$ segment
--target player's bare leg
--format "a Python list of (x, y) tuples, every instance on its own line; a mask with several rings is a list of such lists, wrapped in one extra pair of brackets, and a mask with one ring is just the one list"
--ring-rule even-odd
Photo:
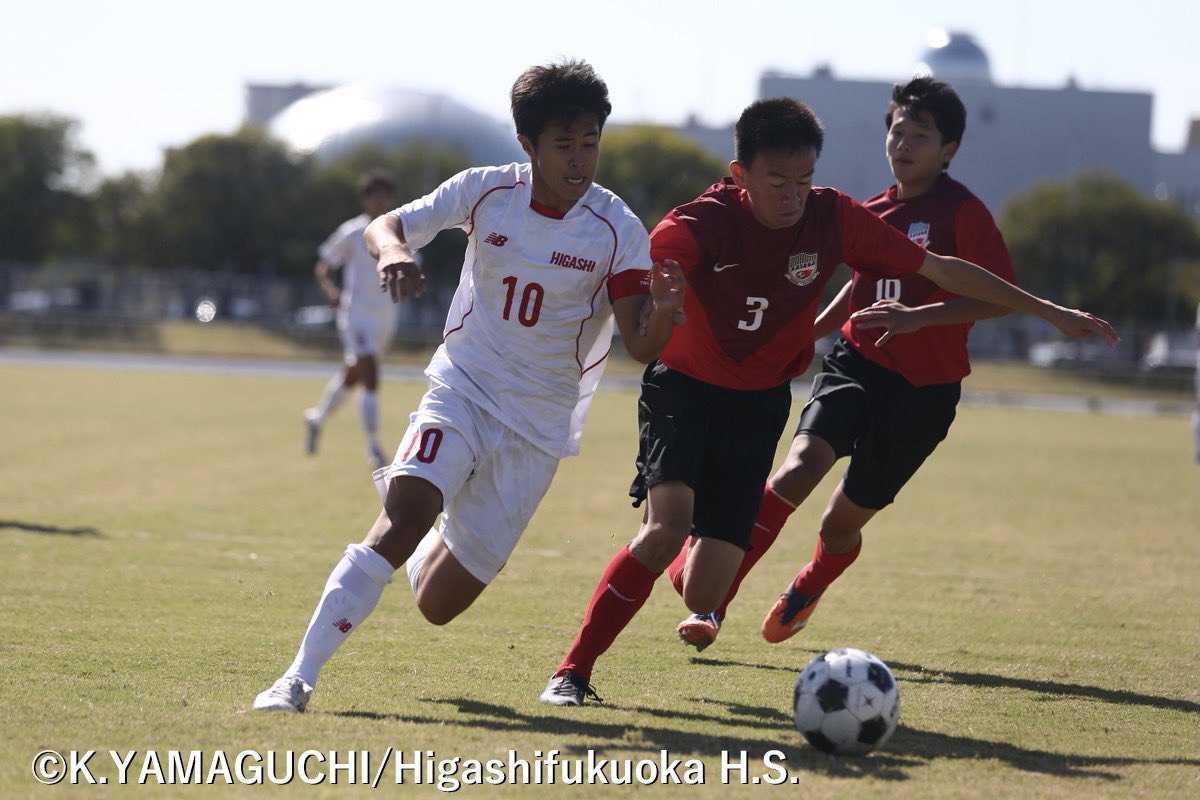
[(703, 614), (711, 612), (721, 605), (729, 590), (745, 552), (732, 543), (700, 536), (689, 549), (683, 576), (683, 597), (685, 605), (694, 613)]
[(741, 548), (724, 541), (702, 537), (692, 537), (691, 547), (686, 547), (687, 557), (679, 575), (672, 575), (673, 584), (676, 580), (686, 606), (694, 612), (677, 625), (676, 632), (681, 641), (694, 647), (701, 652), (715, 641), (723, 616), (724, 597), (729, 593), (745, 554)]
[(468, 571), (449, 550), (439, 535), (424, 558), (414, 592), (418, 607), (426, 619), (434, 625), (445, 625), (471, 606), (487, 586)]
[(390, 480), (383, 510), (362, 543), (383, 556), (395, 570), (402, 566), (435, 522), (442, 509), (443, 499), (440, 491), (423, 478), (401, 475)]
[(861, 530), (878, 511), (857, 505), (845, 495), (840, 483), (833, 494), (822, 519), (818, 543), (813, 559), (797, 576), (776, 602), (762, 623), (762, 635), (768, 642), (781, 642), (803, 629), (807, 624), (823, 592), (857, 557), (862, 543)]
[(832, 447), (823, 439), (805, 432), (799, 432), (796, 436), (783, 463), (772, 477), (769, 483), (775, 492), (794, 506), (798, 506), (804, 502), (834, 465), (838, 457)]
[[(834, 450), (824, 439), (802, 431), (794, 439), (785, 460), (768, 482), (758, 517), (752, 530), (747, 551), (734, 561), (736, 572), (729, 580), (727, 592), (710, 613), (695, 612), (677, 624), (676, 632), (683, 642), (702, 651), (714, 641), (726, 616), (728, 607), (736, 595), (744, 578), (774, 542), (787, 518), (816, 488), (837, 460)], [(676, 590), (683, 596), (684, 575), (691, 559), (685, 546), (670, 567), (669, 573)]]

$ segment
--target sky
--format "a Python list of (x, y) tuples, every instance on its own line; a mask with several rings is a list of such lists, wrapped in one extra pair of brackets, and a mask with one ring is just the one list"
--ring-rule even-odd
[(156, 168), (165, 148), (182, 145), (203, 134), (233, 132), (244, 117), (246, 83), (366, 83), (441, 93), (499, 119), (508, 118), (508, 90), (523, 68), (567, 56), (589, 60), (609, 85), (614, 121), (677, 124), (690, 116), (713, 125), (729, 124), (756, 95), (759, 75), (766, 69), (806, 75), (826, 64), (841, 78), (895, 81), (910, 77), (932, 28), (971, 33), (989, 55), (995, 84), (1054, 89), (1073, 77), (1082, 88), (1153, 94), (1152, 144), (1161, 151), (1182, 150), (1189, 119), (1200, 116), (1200, 3), (1195, 0), (928, 0), (918, 3), (853, 0), (837, 3), (802, 0), (693, 0), (689, 3), (619, 0), (584, 3), (397, 0), (390, 2), (290, 0), (209, 0), (197, 4), (168, 0), (16, 0), (0, 5), (0, 115), (48, 111), (80, 121), (77, 143), (95, 154), (101, 175)]

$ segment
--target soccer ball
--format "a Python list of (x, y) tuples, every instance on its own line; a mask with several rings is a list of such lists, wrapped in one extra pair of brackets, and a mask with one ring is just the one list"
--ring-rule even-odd
[(894, 732), (899, 718), (899, 693), (894, 677), (884, 662), (867, 652), (853, 648), (838, 648), (818, 656), (804, 668), (797, 681), (793, 697), (795, 725), (813, 746), (827, 753), (843, 755), (862, 755), (884, 744)]

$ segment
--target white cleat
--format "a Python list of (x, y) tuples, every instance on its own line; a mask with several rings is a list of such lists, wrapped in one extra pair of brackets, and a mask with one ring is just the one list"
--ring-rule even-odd
[(378, 445), (372, 444), (368, 446), (368, 461), (373, 471), (381, 468), (391, 463), (384, 454), (381, 448)]
[(253, 709), (260, 711), (282, 711), (294, 713), (301, 713), (305, 711), (313, 689), (300, 678), (292, 676), (285, 676), (276, 681), (271, 687), (257, 695), (253, 704)]
[(316, 417), (317, 413), (315, 409), (309, 409), (304, 412), (304, 420), (306, 429), (305, 444), (306, 452), (311, 455), (316, 454), (317, 450), (320, 431), (320, 423)]

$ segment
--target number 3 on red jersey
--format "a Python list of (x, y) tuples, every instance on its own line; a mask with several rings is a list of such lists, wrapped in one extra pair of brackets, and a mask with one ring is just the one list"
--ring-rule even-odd
[(765, 311), (769, 305), (768, 299), (761, 297), (746, 297), (747, 309), (750, 315), (750, 319), (739, 320), (737, 327), (741, 330), (748, 331), (754, 331), (761, 327)]

